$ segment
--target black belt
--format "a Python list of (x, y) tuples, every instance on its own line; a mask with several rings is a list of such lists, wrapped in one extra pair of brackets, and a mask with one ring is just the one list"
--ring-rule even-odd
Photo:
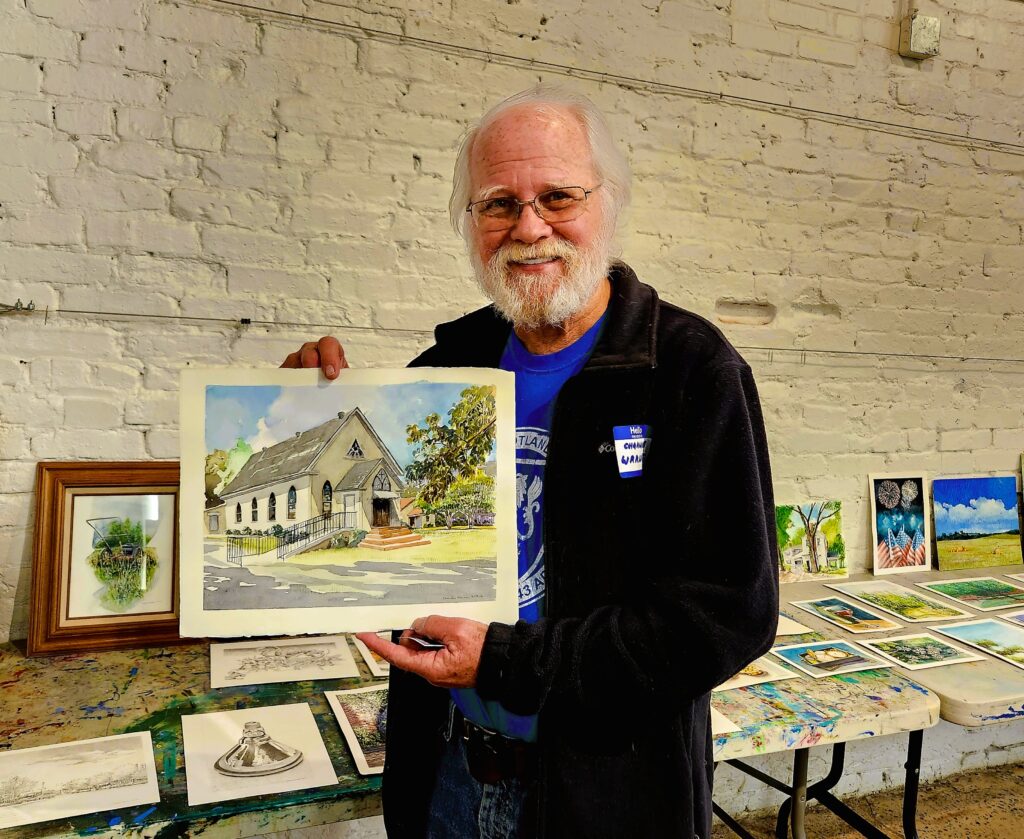
[(479, 783), (494, 784), (502, 780), (517, 779), (526, 780), (536, 776), (537, 760), (537, 744), (505, 736), (472, 723), (456, 711), (455, 732), (462, 735), (467, 764), (471, 774)]

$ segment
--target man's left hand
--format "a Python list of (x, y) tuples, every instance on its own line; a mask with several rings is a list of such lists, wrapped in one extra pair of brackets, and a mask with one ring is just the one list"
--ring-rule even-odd
[[(428, 617), (416, 619), (409, 630), (404, 632), (398, 645), (369, 632), (357, 633), (356, 637), (363, 641), (367, 647), (398, 667), (421, 676), (436, 686), (449, 688), (474, 687), (476, 681), (480, 658), (488, 625), (473, 620), (432, 615)], [(432, 650), (422, 649), (406, 638), (413, 633), (444, 644), (444, 649)]]

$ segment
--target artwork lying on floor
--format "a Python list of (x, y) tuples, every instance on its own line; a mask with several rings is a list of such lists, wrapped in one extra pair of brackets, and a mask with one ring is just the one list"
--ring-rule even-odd
[(919, 670), (971, 661), (983, 660), (982, 656), (961, 649), (928, 633), (918, 633), (891, 637), (882, 639), (866, 639), (859, 642), (891, 662), (910, 670)]
[(1015, 666), (1024, 669), (1024, 627), (987, 618), (935, 627), (937, 631), (953, 639), (982, 650)]
[(210, 644), (211, 688), (219, 688), (238, 685), (267, 684), (307, 680), (354, 678), (359, 677), (359, 669), (343, 635), (264, 641), (249, 641), (227, 644)]
[(787, 669), (774, 662), (769, 656), (765, 655), (757, 659), (743, 668), (735, 675), (714, 689), (718, 691), (727, 690), (800, 677), (797, 673)]
[(869, 580), (869, 581), (829, 584), (830, 588), (869, 604), (910, 623), (948, 620), (963, 617), (971, 617), (970, 613), (944, 602), (891, 582), (882, 580)]
[(933, 479), (932, 490), (937, 553), (939, 570), (950, 570), (1022, 564), (1021, 538), (1016, 476), (1011, 475), (988, 477), (954, 477)]
[(791, 601), (790, 605), (795, 606), (847, 631), (856, 634), (868, 633), (900, 629), (901, 625), (877, 614), (862, 606), (838, 597), (828, 597), (811, 600)]
[[(390, 663), (385, 659), (369, 649), (363, 641), (353, 635), (352, 640), (367, 666), (373, 676), (380, 678), (385, 678), (389, 676), (390, 670)], [(381, 637), (387, 640), (391, 639), (391, 631), (383, 631), (376, 634)]]
[(259, 707), (181, 716), (184, 746), (188, 805), (194, 805), (336, 784), (338, 780), (309, 705), (305, 703)]
[(265, 634), (268, 625), (281, 634), (311, 634), (408, 626), (415, 617), (432, 613), (513, 623), (517, 618), (517, 539), (513, 376), (499, 369), (346, 370), (332, 383), (315, 370), (184, 370), (181, 401), (182, 483), (181, 635), (225, 637)]
[(830, 640), (776, 647), (771, 650), (772, 654), (815, 678), (819, 678), (851, 672), (870, 669), (887, 668), (892, 665), (861, 650), (849, 642), (837, 640)]
[(325, 695), (338, 720), (359, 772), (365, 775), (383, 773), (386, 736), (388, 685), (379, 685), (348, 690), (328, 691)]
[(841, 501), (822, 500), (803, 504), (775, 506), (780, 582), (784, 583), (823, 579), (843, 578), (848, 575), (842, 529)]
[(154, 803), (160, 801), (151, 735), (146, 731), (44, 746), (0, 752), (0, 829), (98, 812)]
[(1019, 586), (993, 577), (974, 577), (952, 580), (916, 583), (920, 587), (980, 611), (991, 611), (1016, 606), (1024, 606), (1024, 587)]
[(872, 504), (872, 543), (874, 547), (874, 574), (896, 574), (929, 569), (931, 564), (930, 555), (931, 532), (930, 509), (926, 502), (924, 487), (926, 482), (924, 474), (912, 475), (899, 474), (869, 475)]

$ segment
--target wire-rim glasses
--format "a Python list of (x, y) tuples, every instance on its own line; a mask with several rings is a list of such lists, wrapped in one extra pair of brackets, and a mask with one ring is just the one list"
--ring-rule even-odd
[(485, 231), (495, 231), (511, 228), (516, 224), (524, 206), (530, 205), (539, 217), (550, 224), (554, 224), (571, 221), (579, 217), (584, 210), (588, 196), (601, 184), (589, 189), (579, 186), (567, 186), (547, 190), (528, 200), (519, 200), (512, 196), (497, 196), (472, 202), (466, 207), (466, 212), (471, 214), (478, 228)]

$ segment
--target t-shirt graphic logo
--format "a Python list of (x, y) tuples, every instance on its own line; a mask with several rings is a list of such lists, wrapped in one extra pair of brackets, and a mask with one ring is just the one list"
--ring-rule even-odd
[(542, 598), (545, 591), (541, 516), (544, 479), (543, 474), (549, 441), (548, 429), (531, 426), (517, 428), (516, 440), (518, 536), (521, 554), (525, 556), (526, 571), (521, 574), (519, 581), (519, 602), (521, 607), (536, 602)]

